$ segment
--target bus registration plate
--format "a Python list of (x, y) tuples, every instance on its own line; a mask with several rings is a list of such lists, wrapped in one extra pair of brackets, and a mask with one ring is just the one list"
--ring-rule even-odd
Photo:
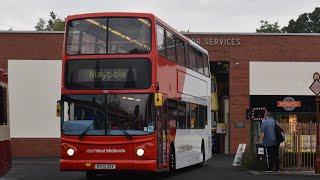
[(95, 164), (95, 169), (116, 169), (116, 165), (114, 164)]

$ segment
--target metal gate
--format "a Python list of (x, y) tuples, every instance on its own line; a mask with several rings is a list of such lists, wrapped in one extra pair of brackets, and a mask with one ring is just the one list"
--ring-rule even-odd
[(315, 166), (316, 148), (316, 123), (309, 122), (307, 123), (280, 123), (281, 128), (285, 131), (286, 136), (285, 141), (280, 146), (280, 160), (282, 168), (288, 169), (301, 170), (314, 170)]

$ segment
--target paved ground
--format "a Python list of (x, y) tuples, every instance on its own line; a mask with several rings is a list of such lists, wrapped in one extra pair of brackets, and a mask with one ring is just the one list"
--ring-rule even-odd
[[(253, 174), (245, 170), (242, 170), (238, 168), (233, 168), (231, 165), (234, 158), (230, 156), (216, 155), (203, 167), (191, 167), (179, 170), (175, 176), (166, 178), (150, 174), (125, 174), (103, 175), (96, 178), (99, 180), (105, 179), (116, 180), (131, 180), (135, 179), (148, 180), (152, 179), (155, 180), (212, 180), (236, 179), (255, 180), (257, 179), (262, 180), (278, 179), (285, 180), (296, 180), (300, 179), (307, 180), (315, 179), (319, 180), (319, 176), (284, 175), (274, 174)], [(85, 174), (82, 172), (59, 172), (59, 166), (58, 159), (52, 158), (31, 159), (27, 158), (23, 159), (20, 158), (13, 161), (13, 167), (8, 174), (0, 179), (1, 180), (71, 180), (85, 180)]]

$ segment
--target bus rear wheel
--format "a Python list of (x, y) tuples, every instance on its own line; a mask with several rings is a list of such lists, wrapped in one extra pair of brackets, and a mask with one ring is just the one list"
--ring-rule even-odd
[(86, 171), (86, 179), (89, 180), (95, 180), (96, 178), (96, 173), (91, 171)]

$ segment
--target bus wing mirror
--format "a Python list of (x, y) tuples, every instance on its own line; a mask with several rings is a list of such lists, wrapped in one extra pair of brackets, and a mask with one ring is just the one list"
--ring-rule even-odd
[(56, 106), (56, 115), (57, 117), (61, 117), (61, 100), (58, 100)]
[(155, 93), (154, 98), (155, 106), (159, 106), (158, 107), (163, 105), (163, 94), (161, 93)]

